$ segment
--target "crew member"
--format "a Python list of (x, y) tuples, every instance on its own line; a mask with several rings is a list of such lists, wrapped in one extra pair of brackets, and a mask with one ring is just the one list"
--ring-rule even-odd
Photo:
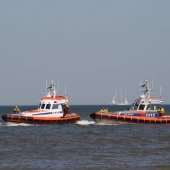
[(63, 113), (64, 111), (63, 117), (65, 117), (68, 113), (69, 115), (69, 108), (68, 104), (63, 104)]
[(17, 113), (16, 114), (21, 112), (18, 106), (15, 106), (13, 110), (15, 112), (13, 113)]
[(165, 111), (163, 107), (160, 107), (160, 109), (158, 109), (158, 112), (160, 116), (163, 116), (165, 113)]
[(101, 110), (100, 108), (100, 112), (108, 112), (108, 108), (103, 107)]

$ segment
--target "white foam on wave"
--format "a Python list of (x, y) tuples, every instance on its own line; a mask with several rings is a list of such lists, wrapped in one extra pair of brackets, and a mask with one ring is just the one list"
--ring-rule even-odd
[(96, 125), (101, 126), (107, 126), (105, 125), (109, 126), (108, 125), (110, 126), (117, 125), (119, 124), (113, 123), (109, 123), (99, 122), (97, 123), (96, 124)]
[(96, 123), (97, 122), (86, 120), (79, 120), (81, 121), (77, 121), (76, 124), (81, 125), (92, 125)]
[(96, 123), (95, 121), (83, 120), (79, 120), (81, 121), (77, 121), (76, 124), (81, 125), (87, 125), (85, 126), (89, 125), (93, 125), (102, 126), (113, 125), (111, 126), (115, 125), (119, 125), (117, 123), (103, 122), (98, 122)]
[(23, 123), (16, 123), (9, 122), (5, 123), (1, 123), (0, 126), (6, 126), (10, 127), (19, 126), (33, 126), (31, 124)]

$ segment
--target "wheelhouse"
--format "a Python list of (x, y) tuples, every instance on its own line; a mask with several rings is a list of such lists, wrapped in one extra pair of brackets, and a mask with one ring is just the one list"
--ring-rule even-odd
[(55, 100), (54, 102), (50, 102), (46, 101), (48, 102), (44, 101), (41, 101), (38, 107), (39, 110), (47, 110), (56, 109), (60, 109), (61, 108), (61, 104), (58, 104)]
[(157, 106), (156, 106), (152, 104), (147, 104), (139, 103), (135, 103), (131, 106), (130, 110), (135, 110), (148, 111), (157, 111)]

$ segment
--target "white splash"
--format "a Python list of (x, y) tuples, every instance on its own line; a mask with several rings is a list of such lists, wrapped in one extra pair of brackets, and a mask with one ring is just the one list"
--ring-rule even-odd
[(108, 126), (112, 125), (111, 126), (115, 125), (119, 125), (115, 123), (111, 123), (101, 122), (97, 122), (96, 125), (100, 126), (100, 125), (104, 126), (108, 125), (106, 126), (110, 125)]
[(19, 126), (33, 126), (31, 124), (21, 123), (16, 123), (9, 122), (5, 123), (1, 123), (0, 126), (6, 126), (10, 127)]
[(86, 120), (79, 120), (81, 121), (77, 121), (76, 124), (81, 125), (92, 125), (96, 123), (97, 122)]

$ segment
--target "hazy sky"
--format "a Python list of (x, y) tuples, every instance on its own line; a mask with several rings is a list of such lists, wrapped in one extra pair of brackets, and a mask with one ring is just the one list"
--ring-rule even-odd
[(139, 95), (139, 82), (146, 79), (150, 80), (154, 80), (154, 94), (159, 96), (159, 87), (162, 86), (162, 95), (166, 102), (170, 104), (170, 9), (170, 0), (47, 0), (1, 0), (0, 3), (0, 99), (0, 105), (17, 104), (17, 105), (26, 104), (38, 104), (42, 93), (45, 89), (46, 79), (49, 83), (52, 79), (57, 83), (59, 80), (59, 94), (62, 95), (66, 86), (70, 104), (110, 104), (112, 100), (115, 90), (126, 90), (128, 100), (132, 101)]

